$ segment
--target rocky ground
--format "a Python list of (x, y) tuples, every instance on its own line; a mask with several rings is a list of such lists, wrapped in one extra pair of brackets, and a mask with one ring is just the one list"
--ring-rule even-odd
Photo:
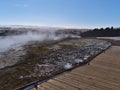
[(56, 41), (51, 41), (43, 43), (35, 42), (34, 42), (31, 44), (23, 46), (23, 49), (17, 51), (10, 54), (7, 54), (3, 59), (3, 61), (5, 61), (4, 65), (7, 62), (18, 60), (13, 64), (12, 62), (11, 65), (0, 69), (0, 90), (9, 90), (7, 89), (12, 90), (17, 89), (29, 84), (33, 83), (40, 80), (44, 80), (45, 79), (63, 72), (74, 68), (89, 62), (90, 60), (100, 53), (104, 51), (112, 44), (106, 41), (94, 39), (74, 39), (70, 38), (72, 39), (67, 39)]

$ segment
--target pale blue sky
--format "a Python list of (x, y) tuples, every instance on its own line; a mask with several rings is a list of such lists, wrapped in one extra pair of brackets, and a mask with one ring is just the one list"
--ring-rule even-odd
[(119, 27), (120, 25), (120, 0), (0, 0), (0, 24), (5, 25), (12, 25), (16, 24), (23, 25), (32, 25), (49, 26), (64, 26), (86, 28), (102, 27), (111, 26)]

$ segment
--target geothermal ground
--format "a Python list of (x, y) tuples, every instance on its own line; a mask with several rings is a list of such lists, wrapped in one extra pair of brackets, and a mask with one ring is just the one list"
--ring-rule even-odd
[(0, 32), (0, 46), (0, 87), (1, 85), (0, 90), (11, 90), (23, 88), (25, 86), (32, 85), (33, 83), (40, 82), (56, 75), (60, 74), (64, 72), (80, 66), (88, 63), (95, 57), (99, 54), (101, 53), (111, 46), (112, 45), (108, 41), (95, 39), (80, 38), (80, 31), (71, 31), (67, 32), (59, 30), (58, 31), (52, 30), (53, 31), (46, 30), (40, 31), (42, 30), (34, 30), (32, 29), (27, 31), (25, 30), (22, 31), (18, 29), (16, 30), (8, 30), (4, 31), (4, 30)]
[[(22, 49), (15, 51), (10, 51), (10, 54), (7, 54), (5, 57), (1, 58), (1, 61), (5, 61), (4, 64), (6, 65), (3, 69), (1, 66), (0, 75), (0, 86), (1, 84), (0, 90), (8, 90), (8, 88), (12, 90), (14, 89), (18, 89), (24, 86), (46, 79), (63, 72), (74, 68), (82, 65), (89, 62), (90, 60), (111, 46), (111, 45), (109, 42), (101, 40), (93, 39), (71, 38), (67, 39), (65, 39), (54, 41), (53, 40), (42, 43), (41, 43), (37, 41), (29, 43), (31, 44), (25, 45), (22, 48)], [(7, 63), (7, 62), (11, 62), (12, 64)]]

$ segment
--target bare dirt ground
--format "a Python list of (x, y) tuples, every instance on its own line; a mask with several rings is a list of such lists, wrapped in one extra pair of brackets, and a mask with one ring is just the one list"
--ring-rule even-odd
[(120, 77), (119, 79), (120, 73), (120, 46), (113, 46), (110, 48), (105, 52), (101, 54), (91, 61), (90, 65), (86, 65), (75, 69), (70, 72), (57, 77), (49, 80), (46, 82), (37, 86), (37, 89), (35, 88), (31, 89), (33, 90), (119, 90), (120, 88)]

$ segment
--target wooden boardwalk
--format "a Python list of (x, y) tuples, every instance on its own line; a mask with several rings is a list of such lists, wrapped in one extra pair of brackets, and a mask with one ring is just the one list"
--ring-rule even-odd
[(106, 52), (101, 54), (95, 58), (95, 59), (91, 61), (90, 65), (85, 65), (75, 69), (70, 72), (67, 73), (57, 77), (53, 79), (51, 79), (46, 82), (45, 82), (38, 86), (38, 88), (36, 89), (35, 88), (31, 90), (119, 90), (120, 90), (120, 46), (112, 46), (111, 48), (106, 51)]

